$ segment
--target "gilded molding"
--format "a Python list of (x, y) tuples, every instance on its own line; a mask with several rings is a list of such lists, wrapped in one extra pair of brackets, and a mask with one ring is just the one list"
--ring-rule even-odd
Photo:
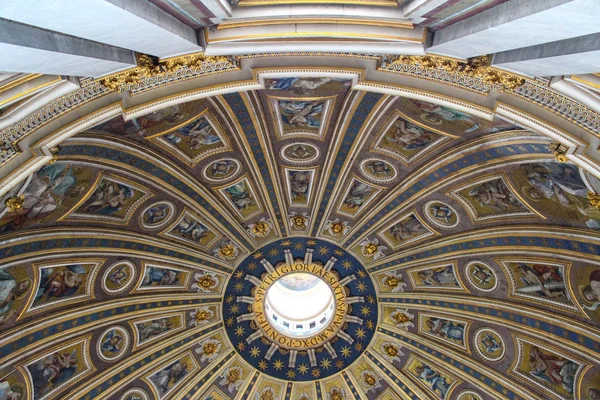
[(223, 56), (206, 56), (202, 53), (188, 55), (160, 60), (144, 54), (138, 54), (138, 66), (131, 69), (99, 79), (98, 82), (106, 88), (112, 91), (138, 93), (151, 88), (187, 78), (192, 78), (229, 70), (237, 69), (237, 63), (233, 57)]
[(491, 60), (489, 56), (476, 57), (464, 62), (450, 58), (434, 56), (412, 56), (400, 55), (384, 57), (377, 69), (381, 71), (400, 73), (430, 78), (444, 82), (468, 87), (472, 90), (483, 93), (487, 93), (491, 90), (497, 91), (514, 90), (525, 83), (525, 78), (491, 67)]

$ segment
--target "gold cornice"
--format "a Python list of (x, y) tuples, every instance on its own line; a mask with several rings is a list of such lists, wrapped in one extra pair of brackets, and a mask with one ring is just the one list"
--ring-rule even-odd
[(371, 6), (397, 7), (398, 3), (394, 0), (333, 0), (329, 1), (319, 0), (240, 0), (237, 5), (241, 7), (253, 6), (276, 5), (307, 4), (346, 4)]
[(380, 67), (382, 71), (394, 72), (395, 67), (399, 65), (407, 65), (420, 67), (426, 70), (443, 70), (463, 77), (480, 79), (482, 83), (498, 91), (513, 90), (523, 85), (527, 81), (524, 77), (495, 68), (491, 66), (491, 58), (486, 55), (469, 59), (466, 62), (446, 57), (429, 55), (423, 56), (409, 56), (401, 55), (389, 59), (386, 67)]
[(138, 66), (130, 69), (101, 78), (97, 80), (103, 86), (111, 90), (116, 90), (122, 92), (130, 90), (147, 79), (154, 78), (163, 78), (170, 74), (177, 72), (184, 69), (203, 69), (212, 68), (214, 72), (220, 70), (228, 70), (236, 67), (229, 57), (223, 56), (205, 56), (204, 53), (196, 53), (178, 57), (173, 57), (160, 60), (145, 54), (137, 54), (137, 61)]

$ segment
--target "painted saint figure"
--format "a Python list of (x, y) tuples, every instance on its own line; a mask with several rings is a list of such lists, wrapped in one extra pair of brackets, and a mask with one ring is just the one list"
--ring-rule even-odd
[(321, 119), (324, 108), (324, 102), (320, 101), (312, 101), (280, 100), (279, 105), (283, 122), (288, 125), (295, 127), (319, 128), (321, 124)]
[(368, 185), (358, 181), (356, 181), (351, 187), (348, 194), (344, 200), (344, 204), (349, 208), (353, 209), (361, 207), (366, 201), (372, 192), (372, 188)]
[(390, 235), (398, 242), (401, 242), (429, 233), (429, 231), (414, 215), (410, 215), (398, 223), (392, 226), (389, 230)]
[(31, 286), (31, 279), (24, 279), (18, 282), (9, 272), (4, 269), (0, 269), (0, 326), (15, 316), (16, 312), (12, 307), (15, 300), (28, 292)]
[(453, 265), (449, 265), (447, 266), (438, 268), (422, 270), (417, 273), (418, 277), (422, 280), (423, 284), (427, 286), (459, 286), (458, 282), (454, 273)]
[(516, 196), (511, 192), (504, 182), (500, 179), (494, 179), (494, 180), (482, 183), (471, 189), (468, 194), (476, 201), (479, 203), (482, 208), (489, 208), (498, 211), (506, 210), (512, 207), (523, 207), (523, 206)]
[(181, 273), (180, 271), (172, 270), (172, 269), (156, 267), (152, 266), (148, 266), (146, 269), (143, 281), (141, 286), (169, 286), (177, 283), (180, 277)]
[(464, 342), (464, 331), (465, 327), (464, 324), (440, 318), (430, 318), (425, 322), (430, 332), (435, 335), (462, 343)]
[(425, 364), (421, 364), (415, 367), (415, 372), (420, 379), (428, 384), (434, 392), (435, 392), (439, 395), (441, 399), (444, 399), (446, 396), (450, 386), (445, 377), (440, 374), (432, 369), (432, 368)]
[(158, 335), (171, 329), (172, 329), (173, 325), (172, 321), (167, 318), (160, 318), (154, 320), (143, 322), (139, 324), (136, 324), (140, 338), (140, 342), (142, 342)]
[(124, 340), (123, 335), (119, 334), (117, 330), (114, 329), (108, 332), (107, 332), (103, 339), (101, 346), (102, 352), (109, 357), (115, 356), (121, 352), (123, 348), (122, 347)]
[(538, 379), (558, 386), (565, 390), (569, 393), (573, 393), (575, 376), (579, 367), (577, 364), (563, 357), (545, 352), (537, 346), (532, 346), (530, 353), (529, 362), (530, 374)]
[(188, 366), (186, 362), (179, 360), (153, 375), (149, 378), (156, 386), (162, 396), (167, 392), (181, 380), (185, 377), (188, 372)]
[(54, 389), (66, 382), (77, 373), (78, 366), (77, 355), (77, 350), (69, 352), (56, 352), (27, 367), (31, 374), (34, 385), (35, 399), (41, 398)]
[(40, 275), (40, 283), (33, 304), (36, 305), (47, 302), (52, 299), (69, 297), (77, 293), (80, 288), (85, 282), (87, 273), (86, 269), (82, 265), (74, 264), (73, 265), (61, 266), (49, 268), (42, 268)]
[(567, 298), (566, 288), (561, 267), (548, 265), (536, 264), (530, 265), (521, 263), (517, 266), (517, 270), (520, 274), (520, 280), (523, 285), (518, 285), (517, 292), (529, 294), (534, 294), (551, 299), (552, 298)]

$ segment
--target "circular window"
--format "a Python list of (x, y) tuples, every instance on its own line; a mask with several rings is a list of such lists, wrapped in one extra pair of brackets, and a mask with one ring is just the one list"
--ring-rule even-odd
[(286, 335), (300, 338), (304, 338), (314, 335), (326, 327), (335, 311), (334, 295), (329, 285), (320, 278), (309, 273), (300, 272), (286, 275), (278, 280), (268, 289), (265, 300), (265, 313), (271, 325), (280, 332)]

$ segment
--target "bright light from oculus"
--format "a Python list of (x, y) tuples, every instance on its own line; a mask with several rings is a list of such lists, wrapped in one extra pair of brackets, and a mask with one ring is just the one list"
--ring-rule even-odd
[(272, 326), (281, 333), (290, 336), (301, 338), (306, 338), (314, 335), (326, 327), (335, 311), (334, 297), (331, 289), (327, 283), (317, 276), (305, 272), (286, 275), (275, 282), (269, 289), (266, 295), (265, 306), (268, 319)]

